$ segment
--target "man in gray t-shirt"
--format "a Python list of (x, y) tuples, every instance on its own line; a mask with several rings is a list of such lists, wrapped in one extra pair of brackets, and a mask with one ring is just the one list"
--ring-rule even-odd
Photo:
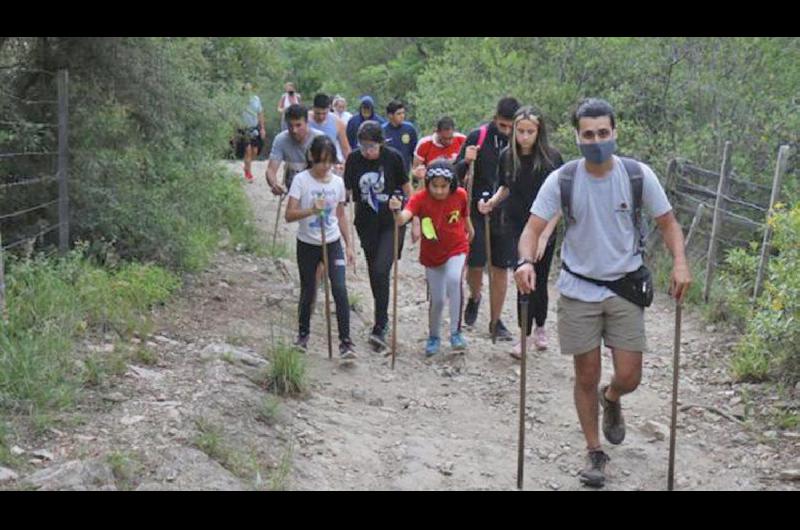
[[(290, 105), (285, 112), (285, 119), (288, 129), (280, 133), (275, 137), (269, 157), (269, 161), (266, 173), (267, 182), (274, 195), (283, 195), (290, 188), (292, 177), (307, 168), (306, 152), (314, 137), (325, 134), (319, 131), (310, 128), (308, 124), (308, 110), (301, 105)], [(277, 175), (281, 162), (285, 162), (284, 185), (278, 183)]]
[[(609, 289), (562, 270), (557, 283), (561, 295), (558, 305), (558, 329), (561, 352), (574, 357), (575, 377), (574, 397), (577, 411), (588, 449), (588, 465), (580, 474), (581, 482), (594, 487), (604, 486), (607, 457), (600, 444), (598, 430), (598, 402), (603, 406), (603, 432), (609, 443), (620, 444), (626, 435), (619, 397), (635, 390), (641, 378), (643, 352), (646, 346), (643, 308), (617, 295)], [(578, 162), (573, 179), (570, 205), (573, 221), (568, 224), (562, 247), (562, 260), (572, 272), (587, 278), (604, 281), (616, 280), (637, 269), (643, 264), (632, 216), (633, 199), (630, 180), (622, 161), (613, 155), (617, 135), (613, 108), (604, 100), (588, 99), (579, 106), (573, 118), (579, 148), (584, 157)], [(657, 177), (647, 165), (639, 163), (642, 175), (642, 205), (644, 212), (655, 218), (664, 240), (673, 256), (671, 291), (677, 300), (682, 300), (692, 280), (684, 252), (683, 234)], [(548, 176), (531, 207), (530, 216), (519, 243), (519, 257), (515, 277), (518, 288), (524, 294), (530, 293), (535, 285), (533, 262), (539, 237), (549, 220), (561, 213), (561, 192), (559, 176), (564, 166)], [(609, 384), (598, 388), (601, 376), (601, 340), (613, 353), (615, 371)]]

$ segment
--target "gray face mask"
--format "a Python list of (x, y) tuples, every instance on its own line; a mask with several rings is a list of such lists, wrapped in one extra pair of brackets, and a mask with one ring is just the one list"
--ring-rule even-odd
[(614, 139), (608, 140), (609, 141), (587, 144), (579, 143), (578, 146), (582, 155), (590, 162), (597, 164), (604, 163), (610, 159), (616, 148), (616, 143)]

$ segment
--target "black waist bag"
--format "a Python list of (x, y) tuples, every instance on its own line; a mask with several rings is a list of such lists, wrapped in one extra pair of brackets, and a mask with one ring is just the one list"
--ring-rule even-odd
[(613, 281), (606, 281), (589, 278), (574, 272), (569, 269), (566, 263), (562, 262), (562, 268), (571, 274), (579, 278), (601, 286), (605, 286), (621, 297), (643, 308), (649, 307), (652, 303), (654, 295), (652, 277), (648, 268), (644, 265), (635, 271), (630, 272), (621, 278)]

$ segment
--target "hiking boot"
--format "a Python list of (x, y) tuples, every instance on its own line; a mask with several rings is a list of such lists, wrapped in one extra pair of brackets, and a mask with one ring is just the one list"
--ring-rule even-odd
[(602, 429), (604, 435), (608, 442), (616, 445), (621, 443), (625, 437), (625, 425), (624, 418), (622, 413), (620, 400), (615, 401), (610, 401), (604, 396), (608, 385), (600, 387), (598, 400), (603, 409)]
[(354, 345), (350, 339), (346, 339), (341, 341), (339, 347), (339, 353), (341, 359), (355, 359), (356, 357)]
[(470, 297), (467, 303), (464, 314), (464, 321), (465, 325), (469, 326), (473, 326), (475, 323), (477, 318), (480, 301), (480, 297), (477, 301)]
[(466, 350), (467, 345), (465, 340), (460, 332), (458, 332), (451, 334), (450, 342), (452, 350), (457, 351), (461, 351)]
[(368, 339), (369, 344), (373, 347), (374, 351), (378, 352), (389, 347), (385, 337), (386, 333), (385, 330), (378, 327), (374, 327)]
[(299, 348), (303, 350), (303, 351), (307, 351), (308, 347), (309, 335), (307, 334), (305, 335), (299, 334), (293, 344), (294, 346)]
[(580, 471), (579, 477), (581, 482), (586, 485), (592, 487), (603, 487), (605, 482), (605, 475), (604, 471), (607, 463), (610, 459), (607, 454), (600, 449), (589, 451), (587, 459), (588, 462), (586, 467)]
[(439, 353), (440, 345), (440, 337), (429, 337), (426, 343), (425, 352), (426, 357), (431, 357)]
[(535, 327), (533, 334), (534, 343), (535, 347), (539, 350), (547, 350), (548, 345), (547, 335), (544, 326), (540, 327)]
[(498, 320), (493, 327), (490, 322), (489, 329), (490, 334), (494, 332), (495, 340), (508, 341), (513, 341), (513, 336), (509, 330), (505, 326), (501, 320)]

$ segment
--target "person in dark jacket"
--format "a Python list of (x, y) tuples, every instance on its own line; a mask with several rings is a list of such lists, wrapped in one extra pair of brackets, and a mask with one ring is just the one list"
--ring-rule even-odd
[(369, 120), (376, 121), (381, 125), (387, 120), (375, 113), (374, 109), (375, 105), (373, 98), (369, 94), (361, 97), (360, 102), (359, 113), (355, 114), (348, 122), (346, 131), (347, 137), (350, 147), (354, 150), (358, 148), (358, 130), (362, 123)]
[[(487, 265), (484, 230), (484, 216), (477, 210), (477, 204), (485, 191), (493, 195), (497, 187), (498, 164), (500, 151), (507, 146), (512, 127), (514, 114), (519, 108), (519, 102), (513, 97), (505, 97), (499, 100), (493, 120), (470, 132), (457, 158), (456, 170), (463, 183), (470, 162), (474, 162), (474, 170), (470, 212), (475, 233), (467, 260), (467, 283), (470, 291), (464, 315), (464, 324), (471, 326), (476, 322), (481, 297), (483, 268)], [(490, 303), (489, 332), (499, 340), (513, 341), (512, 335), (500, 319), (500, 315), (507, 291), (508, 271), (515, 263), (515, 251), (509, 228), (503, 216), (503, 207), (494, 210), (490, 216), (492, 263), (492, 299)]]

